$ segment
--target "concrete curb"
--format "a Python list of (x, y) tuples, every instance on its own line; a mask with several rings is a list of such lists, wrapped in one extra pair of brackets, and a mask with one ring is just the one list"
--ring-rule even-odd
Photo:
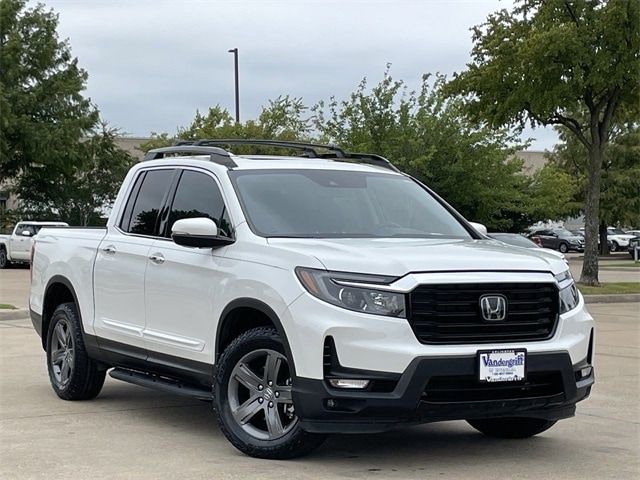
[(14, 320), (30, 318), (30, 314), (28, 309), (22, 308), (20, 309), (0, 310), (0, 321), (7, 320)]
[(640, 302), (640, 294), (597, 294), (593, 295), (584, 295), (585, 303), (589, 304), (598, 303), (625, 303)]

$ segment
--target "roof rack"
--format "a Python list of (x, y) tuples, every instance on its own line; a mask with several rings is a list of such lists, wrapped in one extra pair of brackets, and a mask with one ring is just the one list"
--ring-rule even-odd
[(293, 141), (270, 140), (256, 139), (206, 139), (195, 141), (181, 141), (180, 144), (187, 144), (195, 146), (220, 146), (243, 145), (253, 145), (278, 147), (302, 150), (303, 154), (301, 156), (309, 158), (314, 158), (333, 159), (337, 161), (341, 161), (357, 163), (363, 163), (388, 169), (395, 171), (399, 171), (390, 161), (383, 157), (375, 154), (346, 152), (342, 149), (334, 145), (310, 143)]
[(338, 157), (342, 157), (347, 154), (337, 146), (293, 141), (270, 140), (260, 139), (204, 139), (195, 141), (180, 141), (180, 143), (189, 144), (197, 146), (221, 146), (244, 145), (250, 145), (267, 146), (294, 149), (303, 151), (303, 155), (312, 158), (321, 158), (324, 154), (317, 151), (321, 149), (330, 152)]
[(210, 155), (210, 159), (211, 161), (222, 165), (231, 168), (237, 167), (237, 165), (233, 160), (229, 152), (221, 148), (209, 146), (197, 146), (184, 141), (182, 141), (173, 146), (154, 149), (148, 151), (144, 156), (143, 161), (165, 158), (169, 154)]
[(375, 154), (346, 152), (337, 146), (331, 145), (289, 141), (254, 139), (205, 139), (201, 140), (178, 140), (174, 146), (150, 150), (145, 156), (144, 161), (163, 158), (168, 154), (178, 154), (182, 153), (204, 155), (209, 153), (211, 161), (231, 168), (238, 167), (231, 157), (231, 153), (220, 147), (238, 145), (253, 145), (286, 148), (303, 151), (301, 157), (312, 158), (331, 159), (337, 161), (356, 163), (363, 163), (399, 172), (399, 170), (390, 161), (383, 157)]

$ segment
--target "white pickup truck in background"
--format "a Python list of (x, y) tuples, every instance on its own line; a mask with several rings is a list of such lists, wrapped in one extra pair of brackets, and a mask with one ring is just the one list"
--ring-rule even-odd
[(30, 252), (33, 241), (33, 237), (44, 227), (51, 228), (59, 228), (68, 227), (68, 223), (62, 222), (36, 221), (19, 221), (16, 225), (10, 235), (0, 235), (0, 269), (6, 268), (12, 263), (28, 263), (30, 260)]

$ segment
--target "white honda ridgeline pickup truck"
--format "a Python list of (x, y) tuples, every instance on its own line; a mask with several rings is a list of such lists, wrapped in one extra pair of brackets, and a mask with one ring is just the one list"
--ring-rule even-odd
[[(593, 384), (594, 323), (564, 261), (551, 253), (506, 245), (488, 238), (428, 188), (376, 155), (348, 153), (335, 147), (285, 142), (214, 140), (152, 150), (126, 176), (105, 229), (42, 229), (34, 244), (30, 304), (33, 325), (42, 338), (51, 384), (58, 397), (67, 400), (93, 399), (100, 393), (106, 374), (123, 381), (212, 401), (221, 429), (233, 445), (249, 455), (265, 458), (291, 458), (311, 451), (330, 433), (380, 432), (398, 425), (464, 419), (483, 434), (505, 438), (527, 438), (549, 429), (557, 420), (573, 416), (577, 403), (587, 397)], [(301, 150), (302, 156), (237, 156), (220, 147), (236, 144), (265, 145)]]

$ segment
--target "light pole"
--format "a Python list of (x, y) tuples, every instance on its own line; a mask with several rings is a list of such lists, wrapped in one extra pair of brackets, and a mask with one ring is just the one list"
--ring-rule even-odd
[(240, 123), (239, 102), (239, 83), (238, 52), (238, 48), (234, 48), (227, 51), (230, 53), (233, 53), (234, 57), (235, 79), (235, 109), (236, 123), (238, 124)]

